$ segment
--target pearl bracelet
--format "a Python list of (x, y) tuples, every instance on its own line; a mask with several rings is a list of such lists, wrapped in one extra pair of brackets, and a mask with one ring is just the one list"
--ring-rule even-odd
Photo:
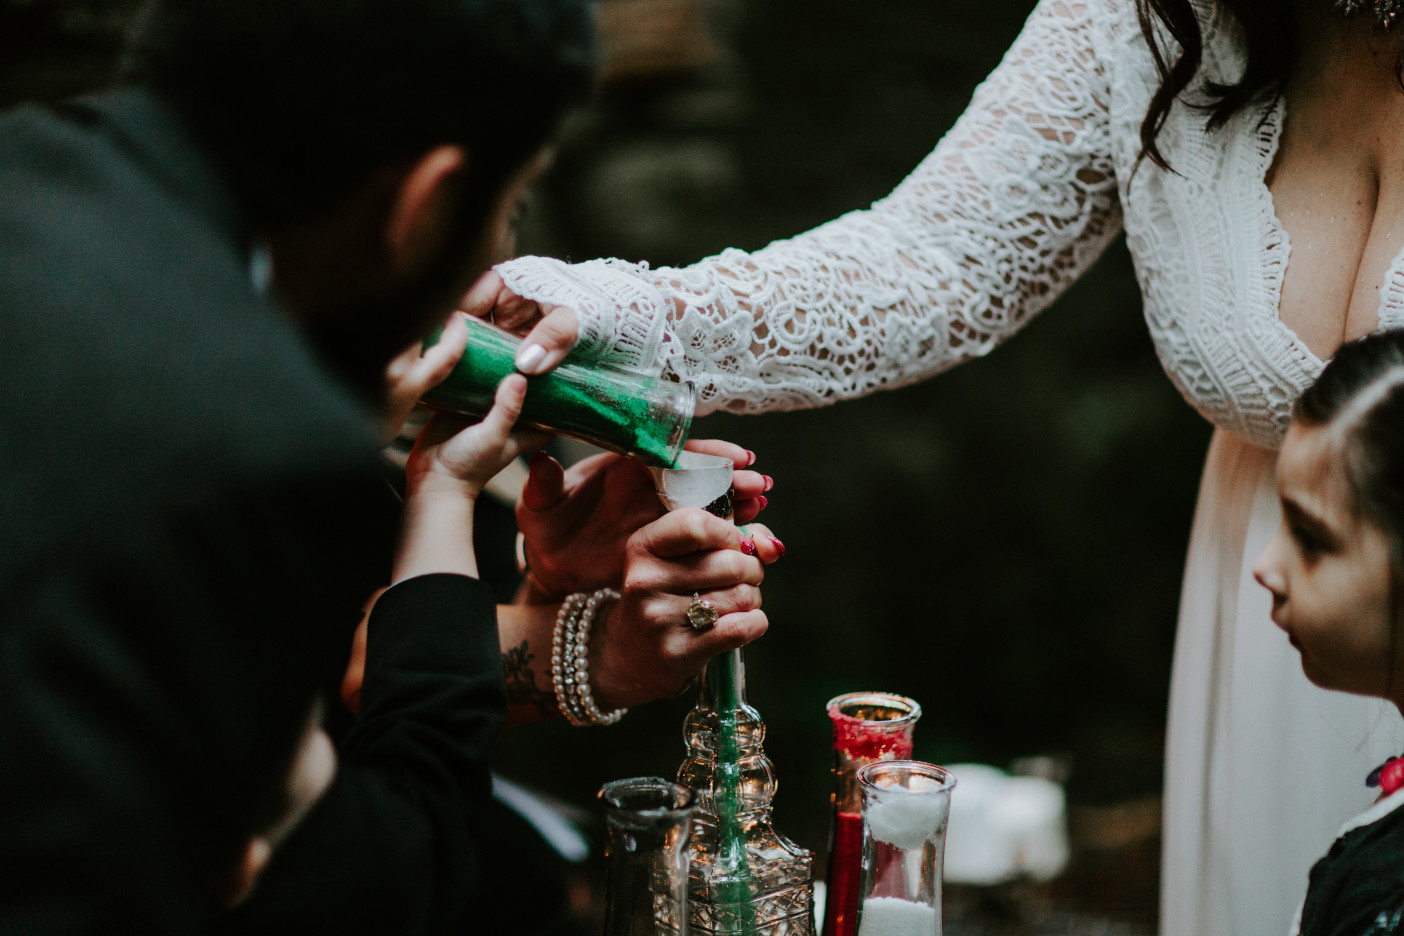
[(559, 609), (553, 636), (552, 663), (552, 681), (559, 707), (569, 722), (574, 726), (610, 725), (620, 720), (628, 709), (620, 708), (608, 713), (601, 712), (593, 698), (588, 679), (588, 637), (599, 610), (606, 602), (620, 599), (619, 591), (606, 588), (589, 594), (575, 593), (566, 598)]

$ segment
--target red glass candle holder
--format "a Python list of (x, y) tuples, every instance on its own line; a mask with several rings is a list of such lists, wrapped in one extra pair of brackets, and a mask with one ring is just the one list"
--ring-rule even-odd
[(827, 713), (833, 724), (833, 810), (827, 875), (823, 936), (855, 936), (862, 850), (862, 797), (856, 774), (859, 768), (870, 763), (911, 758), (913, 729), (922, 712), (919, 704), (907, 697), (885, 692), (855, 692), (838, 696), (828, 702)]

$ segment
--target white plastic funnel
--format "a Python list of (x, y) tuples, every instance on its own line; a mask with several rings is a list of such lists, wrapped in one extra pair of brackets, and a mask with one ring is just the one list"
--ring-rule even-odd
[(656, 490), (665, 507), (670, 511), (688, 507), (697, 507), (728, 520), (732, 518), (732, 489), (733, 461), (723, 457), (685, 451), (679, 457), (676, 468), (651, 468)]

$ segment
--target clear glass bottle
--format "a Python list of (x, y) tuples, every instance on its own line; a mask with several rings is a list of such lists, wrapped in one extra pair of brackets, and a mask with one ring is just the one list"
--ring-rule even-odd
[[(651, 466), (668, 467), (674, 465), (688, 436), (696, 402), (692, 385), (569, 358), (549, 373), (530, 378), (520, 422), (574, 438), (638, 459)], [(484, 416), (491, 408), (497, 385), (515, 370), (515, 358), (521, 339), (478, 319), (463, 315), (470, 331), (467, 350), (447, 378), (424, 395), (423, 402), (431, 407), (474, 416)], [(437, 342), (437, 333), (425, 341), (428, 346)]]
[(918, 703), (908, 697), (884, 692), (854, 692), (835, 697), (827, 703), (827, 713), (833, 724), (833, 770), (832, 815), (827, 868), (823, 936), (855, 936), (862, 848), (862, 801), (856, 775), (859, 768), (869, 763), (909, 758), (912, 752), (914, 727), (922, 712)]
[(858, 911), (857, 936), (941, 936), (942, 870), (951, 793), (955, 785), (955, 776), (939, 766), (907, 760), (876, 762), (860, 768), (857, 775), (862, 797), (863, 835), (862, 869)]
[[(765, 728), (757, 711), (746, 702), (744, 664), (740, 649), (723, 653), (708, 663), (700, 680), (697, 703), (684, 722), (684, 738), (689, 754), (679, 770), (678, 781), (697, 792), (690, 846), (689, 913), (692, 936), (814, 936), (812, 854), (777, 832), (771, 822), (771, 806), (776, 787), (773, 768), (763, 749)], [(684, 452), (676, 469), (653, 471), (658, 493), (668, 510), (697, 506), (728, 520), (732, 518), (731, 462), (723, 458)]]
[(763, 750), (765, 728), (757, 711), (746, 703), (744, 668), (740, 649), (721, 654), (706, 666), (696, 706), (686, 718), (684, 732), (689, 755), (679, 770), (678, 781), (698, 792), (690, 849), (689, 904), (692, 936), (812, 936), (815, 930), (813, 913), (812, 854), (776, 831), (770, 819), (776, 784), (773, 767)]
[(607, 898), (604, 935), (609, 936), (687, 936), (687, 891), (690, 818), (696, 797), (692, 789), (660, 778), (631, 778), (606, 783), (597, 793), (606, 817)]

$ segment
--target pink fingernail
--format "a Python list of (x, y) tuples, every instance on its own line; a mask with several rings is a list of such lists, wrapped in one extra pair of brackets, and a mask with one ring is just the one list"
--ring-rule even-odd
[(765, 483), (764, 490), (769, 492), (774, 486), (774, 481), (772, 477), (767, 475), (762, 475)]
[(740, 542), (740, 549), (746, 556), (754, 556), (756, 553), (756, 548), (753, 542), (749, 539), (743, 536)]
[(768, 504), (768, 499), (763, 495), (759, 495), (756, 499), (758, 500), (760, 505), (759, 509), (764, 510)]
[(774, 545), (779, 551), (782, 557), (786, 554), (786, 549), (782, 541), (773, 536), (769, 537)]
[(748, 460), (747, 467), (756, 463), (757, 457), (753, 451), (747, 450)]

